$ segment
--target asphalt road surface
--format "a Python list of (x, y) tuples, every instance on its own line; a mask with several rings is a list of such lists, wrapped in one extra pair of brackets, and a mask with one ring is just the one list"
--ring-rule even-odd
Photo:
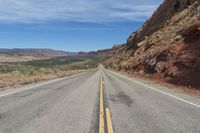
[[(32, 87), (28, 89), (6, 93), (7, 92), (0, 92), (0, 133), (98, 133), (102, 123), (103, 125), (102, 132), (117, 133), (200, 133), (200, 99), (183, 94), (176, 93), (164, 87), (154, 85), (142, 80), (130, 78), (102, 68), (56, 81), (47, 83), (40, 86)], [(103, 99), (101, 102), (101, 86), (103, 91), (102, 94)], [(100, 116), (102, 106), (104, 115)], [(103, 106), (100, 105), (103, 100)], [(108, 116), (108, 111), (110, 111)]]

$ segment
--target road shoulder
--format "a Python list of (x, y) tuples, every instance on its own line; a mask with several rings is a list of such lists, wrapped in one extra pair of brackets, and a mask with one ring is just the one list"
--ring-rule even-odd
[(87, 72), (83, 72), (78, 74), (73, 75), (60, 78), (57, 78), (49, 80), (41, 81), (36, 83), (32, 83), (27, 85), (21, 86), (23, 87), (13, 88), (9, 88), (5, 90), (1, 90), (0, 93), (0, 98), (6, 96), (17, 93), (23, 91), (36, 88), (42, 86), (50, 84), (56, 82), (70, 78), (84, 74), (90, 71), (85, 71)]

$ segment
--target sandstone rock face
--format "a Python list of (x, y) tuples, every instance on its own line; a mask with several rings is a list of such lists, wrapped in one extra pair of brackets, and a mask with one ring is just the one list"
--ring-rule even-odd
[(136, 73), (142, 75), (147, 75), (149, 77), (179, 85), (189, 86), (191, 87), (200, 89), (200, 48), (200, 4), (199, 0), (166, 0), (157, 10), (150, 19), (146, 22), (142, 28), (132, 34), (127, 41), (127, 44), (119, 47), (117, 51), (104, 63), (106, 67), (109, 67), (116, 70), (124, 71), (128, 73)]
[(145, 36), (149, 36), (156, 31), (163, 27), (167, 20), (171, 19), (172, 16), (178, 12), (180, 12), (192, 4), (198, 1), (199, 0), (165, 0), (163, 4), (156, 10), (150, 19), (146, 21), (142, 28), (132, 34), (127, 41), (127, 44), (132, 45), (134, 45), (139, 42), (145, 38)]

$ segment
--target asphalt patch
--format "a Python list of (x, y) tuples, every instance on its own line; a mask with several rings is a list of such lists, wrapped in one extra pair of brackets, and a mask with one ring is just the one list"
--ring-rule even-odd
[(110, 95), (110, 98), (109, 99), (114, 102), (119, 102), (128, 106), (129, 108), (133, 102), (133, 101), (129, 96), (124, 93), (125, 92), (120, 91), (117, 95)]
[(26, 97), (32, 95), (32, 93), (27, 94), (20, 96), (22, 97)]

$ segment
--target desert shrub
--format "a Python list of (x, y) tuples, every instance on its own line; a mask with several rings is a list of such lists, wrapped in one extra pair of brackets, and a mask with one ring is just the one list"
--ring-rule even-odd
[(19, 70), (15, 70), (11, 72), (11, 75), (14, 76), (21, 76), (22, 74)]

